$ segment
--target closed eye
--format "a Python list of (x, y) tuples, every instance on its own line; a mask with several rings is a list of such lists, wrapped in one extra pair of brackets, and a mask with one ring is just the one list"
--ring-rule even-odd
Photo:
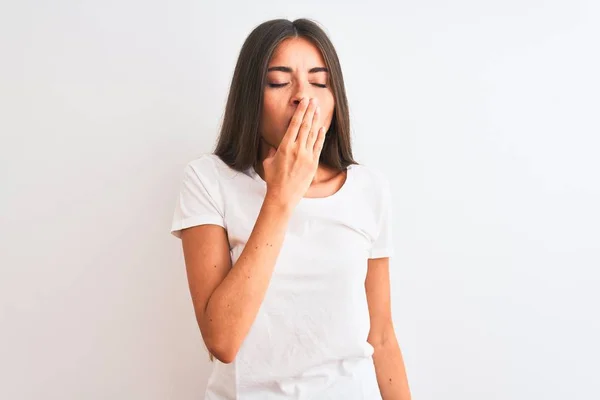
[[(268, 86), (274, 88), (278, 88), (286, 86), (289, 83), (283, 83), (279, 84), (275, 83), (268, 83)], [(327, 88), (327, 84), (311, 83), (315, 86), (322, 88)]]

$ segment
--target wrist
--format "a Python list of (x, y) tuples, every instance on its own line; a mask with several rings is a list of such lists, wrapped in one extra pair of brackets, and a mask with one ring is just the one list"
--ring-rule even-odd
[(290, 215), (294, 209), (294, 205), (287, 199), (283, 196), (276, 192), (267, 190), (267, 193), (264, 200), (263, 204), (263, 208), (267, 208), (284, 214), (286, 215)]

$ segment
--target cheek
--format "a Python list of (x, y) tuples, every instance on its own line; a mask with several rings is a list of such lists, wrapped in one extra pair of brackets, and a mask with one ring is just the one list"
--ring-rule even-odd
[(323, 117), (323, 122), (327, 125), (329, 125), (333, 116), (335, 105), (334, 101), (333, 96), (327, 96), (329, 97), (323, 99), (321, 102), (321, 109), (326, 112), (324, 112)]
[(276, 113), (275, 107), (275, 103), (269, 99), (265, 97), (263, 103), (260, 125), (261, 125), (261, 129), (265, 129), (270, 130), (272, 125), (273, 126)]
[(277, 121), (281, 118), (282, 114), (281, 104), (283, 103), (278, 99), (273, 96), (265, 95), (263, 102), (263, 109), (262, 116), (263, 114), (263, 119), (272, 123)]
[(273, 108), (274, 102), (267, 96), (265, 96), (263, 101), (263, 105), (262, 110), (263, 119), (265, 119), (269, 118), (269, 116), (273, 114)]
[(268, 143), (277, 144), (282, 137), (286, 127), (284, 126), (286, 121), (286, 108), (281, 104), (288, 104), (276, 96), (265, 94), (263, 100), (263, 104), (259, 129), (262, 135)]

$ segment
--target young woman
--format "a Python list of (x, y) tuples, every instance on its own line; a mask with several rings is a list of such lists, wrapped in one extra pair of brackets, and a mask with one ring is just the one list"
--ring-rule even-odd
[(354, 161), (351, 149), (348, 106), (340, 64), (334, 47), (322, 29), (309, 19), (268, 21), (255, 28), (243, 44), (234, 73), (219, 139), (214, 153), (203, 155), (186, 165), (171, 232), (181, 238), (191, 295), (199, 328), (211, 356), (217, 358), (204, 399), (268, 400), (272, 399), (409, 400), (410, 395), (401, 352), (395, 336), (390, 307), (389, 258), (393, 252), (391, 234), (391, 199), (387, 181), (382, 173)]

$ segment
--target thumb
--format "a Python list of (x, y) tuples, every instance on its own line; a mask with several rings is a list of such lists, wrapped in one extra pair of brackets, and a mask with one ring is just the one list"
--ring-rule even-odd
[(263, 167), (267, 167), (271, 165), (269, 164), (272, 164), (275, 155), (277, 151), (276, 150), (274, 147), (269, 147), (268, 152), (266, 156), (263, 160), (262, 165), (263, 163)]
[(273, 147), (269, 147), (267, 157), (269, 159), (274, 157), (276, 153), (276, 149)]

